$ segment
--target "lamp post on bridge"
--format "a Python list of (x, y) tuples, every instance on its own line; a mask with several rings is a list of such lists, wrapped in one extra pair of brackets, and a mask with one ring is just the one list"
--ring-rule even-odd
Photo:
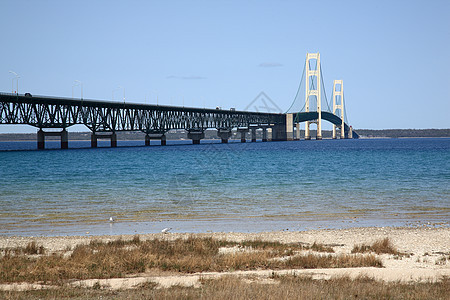
[(123, 99), (125, 105), (125, 88), (121, 86), (118, 86), (118, 88), (122, 88), (123, 90)]
[[(151, 90), (149, 93), (151, 97), (152, 92), (153, 93), (156, 95), (156, 105), (158, 105), (158, 91), (156, 90)], [(147, 94), (145, 94), (145, 104), (147, 104)], [(149, 98), (151, 104), (151, 99), (149, 96)]]
[(77, 80), (73, 81), (76, 83), (74, 85), (73, 83), (72, 90), (72, 98), (74, 98), (74, 87), (79, 86), (80, 86), (81, 92), (81, 101), (83, 98), (83, 83), (81, 81)]
[(123, 100), (125, 105), (125, 88), (119, 85), (117, 88), (112, 91), (112, 100), (114, 100), (114, 93), (116, 90), (123, 89)]
[(10, 70), (10, 71), (8, 72), (12, 74), (16, 76), (13, 78), (12, 79), (12, 93), (14, 93), (13, 83), (15, 79), (16, 81), (17, 79), (16, 83), (16, 91), (18, 94), (18, 81), (20, 77), (16, 72)]

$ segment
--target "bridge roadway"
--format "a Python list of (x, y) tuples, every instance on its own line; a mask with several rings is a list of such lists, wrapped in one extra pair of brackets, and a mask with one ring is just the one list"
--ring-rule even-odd
[[(204, 136), (204, 130), (208, 128), (216, 128), (219, 136), (225, 144), (231, 136), (231, 130), (235, 128), (241, 133), (241, 141), (245, 143), (245, 135), (250, 129), (252, 133), (252, 141), (256, 141), (256, 129), (261, 128), (263, 132), (263, 141), (267, 141), (267, 129), (271, 128), (272, 136), (271, 140), (275, 141), (292, 139), (293, 128), (286, 125), (288, 115), (277, 113), (268, 113), (215, 109), (197, 108), (115, 102), (67, 98), (0, 93), (0, 124), (26, 124), (39, 128), (38, 135), (38, 149), (45, 149), (45, 136), (61, 136), (61, 148), (68, 148), (68, 136), (66, 128), (78, 124), (84, 125), (91, 130), (91, 147), (97, 147), (97, 139), (110, 139), (112, 147), (118, 146), (116, 132), (121, 131), (140, 131), (146, 134), (145, 139), (145, 144), (150, 146), (150, 139), (160, 139), (163, 146), (166, 142), (165, 132), (174, 129), (185, 129), (188, 133), (188, 138), (192, 139), (194, 144), (198, 144)], [(335, 124), (340, 124), (340, 118), (330, 113), (322, 112), (322, 117)], [(299, 113), (299, 119), (305, 121), (317, 118), (317, 113)], [(43, 130), (50, 128), (63, 130), (59, 132)]]

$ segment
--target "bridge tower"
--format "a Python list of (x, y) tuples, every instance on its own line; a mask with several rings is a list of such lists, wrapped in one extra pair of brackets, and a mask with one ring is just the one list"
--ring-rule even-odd
[[(321, 110), (321, 93), (320, 54), (319, 52), (315, 53), (307, 53), (306, 60), (306, 88), (305, 97), (306, 101), (305, 108), (305, 112), (310, 112), (310, 97), (313, 96), (316, 98), (317, 107), (318, 119), (311, 121), (307, 121), (305, 125), (305, 140), (311, 140), (310, 131), (310, 124), (313, 123), (317, 124), (317, 132), (316, 139), (321, 141), (322, 137), (321, 125), (322, 121)], [(316, 65), (315, 69), (311, 69), (310, 60), (316, 60)]]
[(340, 138), (343, 139), (345, 138), (344, 125), (344, 93), (343, 80), (334, 80), (333, 87), (333, 114), (338, 115), (336, 114), (337, 110), (340, 110), (340, 117), (342, 121), (341, 125), (337, 125), (333, 124), (333, 129), (332, 138), (335, 139), (337, 138), (336, 133), (336, 128), (339, 127), (340, 129)]

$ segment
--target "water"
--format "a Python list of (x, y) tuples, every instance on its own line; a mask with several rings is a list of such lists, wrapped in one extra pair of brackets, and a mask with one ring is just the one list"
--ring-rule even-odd
[[(52, 235), (123, 234), (158, 232), (165, 227), (173, 227), (173, 231), (188, 232), (223, 231), (236, 231), (301, 230), (313, 228), (339, 228), (367, 226), (401, 226), (427, 222), (448, 224), (450, 217), (450, 138), (437, 139), (375, 139), (216, 144), (210, 141), (200, 145), (186, 145), (190, 141), (171, 142), (169, 146), (133, 147), (126, 146), (143, 145), (143, 141), (119, 142), (122, 147), (89, 149), (89, 142), (70, 142), (69, 147), (78, 149), (38, 151), (5, 151), (12, 149), (35, 149), (36, 142), (0, 142), (0, 170), (0, 235)], [(48, 147), (58, 148), (59, 142), (47, 142)], [(117, 220), (112, 224), (107, 221), (113, 215)]]

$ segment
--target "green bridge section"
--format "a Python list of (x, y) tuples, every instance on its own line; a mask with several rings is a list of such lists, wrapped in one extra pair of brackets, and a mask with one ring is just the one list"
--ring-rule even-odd
[[(300, 112), (298, 113), (294, 113), (294, 123), (299, 123), (309, 121), (318, 120), (319, 116), (318, 112)], [(326, 111), (322, 111), (321, 114), (322, 119), (326, 120), (333, 124), (338, 126), (342, 124), (342, 119), (338, 116), (332, 113)], [(346, 134), (347, 135), (350, 130), (350, 128), (348, 124), (344, 123), (344, 130)], [(358, 139), (359, 135), (354, 131), (352, 131), (352, 134), (354, 139)]]

